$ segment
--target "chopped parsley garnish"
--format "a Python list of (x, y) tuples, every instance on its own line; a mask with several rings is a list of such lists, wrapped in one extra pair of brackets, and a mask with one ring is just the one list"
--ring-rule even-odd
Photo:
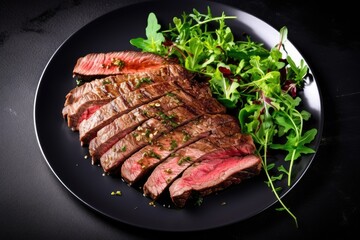
[(185, 162), (191, 162), (191, 157), (187, 156), (183, 156), (185, 157), (181, 157), (178, 161), (178, 165), (181, 165)]
[(177, 140), (172, 139), (170, 145), (170, 149), (168, 150), (173, 150), (178, 147), (178, 145), (176, 141)]
[(144, 152), (143, 156), (146, 157), (150, 157), (158, 159), (161, 159), (161, 155), (160, 155), (156, 153), (152, 150), (150, 150), (145, 152)]
[(149, 78), (140, 78), (142, 79), (137, 79), (136, 82), (135, 88), (139, 88), (143, 83), (152, 83), (153, 81)]

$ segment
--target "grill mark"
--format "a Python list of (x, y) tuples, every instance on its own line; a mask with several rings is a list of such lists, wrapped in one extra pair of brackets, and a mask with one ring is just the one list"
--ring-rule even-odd
[(88, 92), (92, 90), (101, 86), (104, 81), (110, 81), (114, 84), (120, 84), (127, 81), (129, 85), (134, 86), (133, 82), (140, 78), (149, 78), (156, 82), (160, 80), (168, 81), (174, 79), (186, 78), (186, 72), (181, 66), (173, 64), (167, 64), (156, 69), (148, 72), (146, 71), (133, 74), (122, 74), (111, 76), (107, 76), (99, 77), (89, 82), (85, 82), (83, 85), (75, 87), (75, 88), (70, 90), (70, 91), (66, 96), (66, 100), (64, 106), (68, 105), (72, 103), (77, 99)]
[[(182, 106), (185, 104), (182, 102), (175, 103), (171, 102), (162, 102), (170, 97), (164, 96), (160, 97), (162, 98), (157, 99), (130, 111), (129, 113), (123, 115), (116, 119), (111, 123), (98, 131), (97, 136), (90, 141), (89, 146), (89, 152), (92, 157), (93, 164), (97, 163), (98, 160), (105, 151), (109, 148), (117, 141), (124, 137), (124, 131), (128, 134), (131, 130), (127, 129), (129, 125), (132, 130), (144, 122), (149, 119), (156, 117), (161, 111), (166, 113), (180, 106)], [(145, 110), (148, 114), (143, 114)], [(122, 123), (127, 126), (121, 126)], [(159, 106), (155, 106), (155, 104), (159, 104)], [(127, 119), (132, 119), (128, 121)]]
[[(125, 97), (124, 94), (119, 94), (118, 98), (121, 98), (123, 102), (127, 109), (128, 108), (133, 107), (131, 105)], [(113, 101), (110, 102), (113, 103)]]
[[(230, 147), (240, 144), (240, 138), (234, 138), (233, 135), (240, 135), (235, 133), (225, 137), (219, 138), (216, 134), (204, 139), (202, 139), (190, 145), (175, 152), (175, 156), (166, 159), (158, 165), (155, 168), (147, 179), (143, 187), (144, 194), (156, 201), (170, 185), (174, 181), (182, 174), (182, 172), (196, 162), (198, 162), (212, 154)], [(253, 152), (254, 148), (250, 144), (239, 151), (239, 155), (247, 155)], [(246, 142), (241, 144), (247, 144)]]
[[(128, 81), (123, 82), (125, 86), (126, 85), (129, 89), (135, 90), (136, 89), (134, 85), (132, 83), (134, 82), (132, 81), (126, 80)], [(135, 81), (138, 79), (136, 76)]]
[[(89, 144), (89, 149), (93, 164), (96, 164), (98, 160), (104, 152), (102, 149), (103, 147), (108, 148), (113, 144), (114, 144), (115, 136), (113, 135), (119, 134), (119, 139), (124, 135), (118, 130), (122, 128), (119, 126), (121, 118), (126, 117), (125, 113), (108, 125), (99, 130), (95, 139), (91, 140)], [(166, 105), (171, 104), (172, 98), (179, 102), (178, 105), (185, 105), (185, 107), (194, 114), (201, 113), (205, 113), (207, 109), (203, 108), (202, 104), (197, 104), (197, 101), (190, 95), (182, 90), (178, 89), (167, 93), (159, 99), (164, 99), (168, 98), (169, 102), (161, 103)], [(207, 100), (210, 102), (209, 105), (216, 105), (217, 103), (212, 97)], [(109, 133), (114, 134), (110, 135), (108, 139), (103, 138), (106, 130)], [(214, 111), (213, 113), (219, 113), (223, 112), (221, 107), (218, 111)], [(143, 105), (137, 108), (147, 108), (147, 106)], [(159, 101), (158, 99), (146, 104), (153, 103)], [(133, 110), (126, 114), (130, 114), (137, 109), (133, 109)], [(166, 110), (166, 111), (171, 110), (171, 108)], [(116, 128), (113, 126), (117, 126)], [(216, 109), (216, 107), (213, 108)]]
[[(153, 132), (153, 136), (150, 141), (144, 141), (150, 139), (142, 138), (143, 134), (142, 132), (135, 131), (126, 135), (123, 139), (120, 140), (116, 143), (106, 152), (102, 155), (100, 159), (100, 163), (105, 173), (113, 172), (121, 165), (123, 161), (136, 151), (150, 143), (156, 140), (160, 136), (169, 132), (176, 127), (178, 127), (183, 125), (197, 118), (201, 115), (195, 115), (189, 116), (193, 113), (186, 113), (186, 119), (184, 116), (180, 116), (184, 119), (179, 119), (179, 115), (177, 118), (178, 121), (176, 126), (167, 123), (162, 120), (158, 120), (154, 118), (150, 119), (141, 125), (141, 129), (146, 129), (145, 125), (151, 123), (155, 122), (156, 128)], [(116, 151), (124, 145), (126, 145), (133, 148), (131, 150), (123, 152)], [(187, 110), (181, 106), (181, 107), (175, 109), (168, 112), (171, 114), (172, 111), (176, 113), (180, 113), (180, 109)], [(135, 138), (140, 135), (141, 135), (139, 139)]]
[[(151, 145), (149, 145), (141, 149), (125, 160), (121, 168), (121, 175), (126, 182), (132, 184), (140, 180), (142, 176), (152, 171), (154, 167), (166, 159), (169, 155), (177, 150), (187, 146), (191, 143), (203, 138), (210, 136), (210, 134), (215, 134), (220, 138), (224, 136), (234, 134), (232, 133), (240, 132), (236, 120), (228, 115), (220, 114), (212, 115), (206, 114), (180, 127), (173, 130), (169, 133), (160, 137)], [(184, 138), (178, 142), (179, 146), (166, 153), (162, 148), (169, 144), (171, 138)], [(161, 155), (161, 159), (148, 157), (139, 162), (144, 151), (149, 151), (151, 150), (158, 153)], [(217, 118), (217, 124), (212, 124), (215, 118), (215, 121)], [(230, 130), (223, 130), (228, 129)]]
[[(62, 112), (63, 117), (67, 118), (69, 127), (77, 131), (78, 123), (78, 119), (84, 111), (94, 103), (99, 105), (110, 101), (116, 97), (122, 92), (130, 92), (145, 87), (154, 83), (169, 81), (176, 81), (184, 77), (185, 73), (183, 73), (184, 69), (175, 65), (165, 65), (149, 72), (149, 73), (145, 71), (137, 74), (129, 74), (110, 76), (95, 80), (92, 82), (88, 82), (81, 86), (72, 89), (66, 96), (64, 106)], [(152, 82), (151, 83), (143, 82), (137, 88), (137, 81), (143, 78), (150, 78)], [(174, 70), (170, 72), (168, 71), (162, 72), (163, 68), (167, 69), (170, 68)], [(176, 72), (173, 68), (177, 68)], [(111, 92), (110, 88), (114, 89)], [(71, 123), (68, 122), (70, 118)], [(107, 92), (106, 89), (110, 89)]]
[[(143, 176), (151, 172), (153, 168), (154, 168), (163, 161), (176, 151), (210, 135), (212, 133), (209, 131), (203, 132), (197, 135), (192, 137), (188, 140), (184, 142), (177, 142), (178, 146), (171, 150), (164, 150), (164, 148), (171, 149), (171, 143), (170, 141), (170, 145), (163, 143), (166, 141), (156, 141), (155, 146), (151, 145), (146, 146), (140, 150), (135, 153), (127, 159), (125, 161), (122, 165), (120, 173), (123, 179), (130, 185), (132, 185), (140, 181)], [(158, 155), (156, 157), (148, 156), (143, 155), (148, 152), (153, 152)], [(157, 145), (161, 143), (161, 146)], [(169, 134), (165, 135), (168, 136)]]
[[(157, 165), (148, 178), (143, 186), (143, 191), (145, 196), (149, 197), (154, 200), (157, 200), (169, 185), (188, 167), (195, 161), (196, 161), (204, 155), (210, 150), (216, 149), (216, 146), (206, 139), (202, 139), (190, 145), (175, 152), (174, 156), (172, 156), (166, 159), (161, 163)], [(202, 147), (200, 148), (196, 145), (201, 145)]]
[[(118, 113), (113, 115), (109, 114), (107, 110), (108, 104), (104, 105), (100, 108), (89, 118), (80, 123), (79, 128), (79, 136), (82, 147), (83, 146), (87, 145), (92, 138), (95, 137), (97, 131), (104, 127), (123, 114), (125, 114), (137, 107), (150, 102), (158, 99), (166, 94), (170, 91), (175, 89), (174, 85), (164, 82), (164, 84), (157, 84), (163, 86), (163, 89), (167, 89), (167, 91), (160, 91), (158, 88), (151, 97), (142, 96), (139, 100), (137, 97), (139, 91), (141, 92), (142, 89), (136, 90), (127, 94), (123, 98), (121, 97), (115, 99), (110, 102), (113, 104), (120, 102), (122, 103), (127, 107), (123, 107)], [(148, 87), (152, 87), (152, 85)]]

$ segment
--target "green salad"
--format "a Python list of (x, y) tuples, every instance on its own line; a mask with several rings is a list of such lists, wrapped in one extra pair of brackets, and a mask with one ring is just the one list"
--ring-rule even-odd
[[(131, 44), (145, 52), (150, 52), (169, 58), (174, 58), (189, 71), (193, 73), (200, 79), (208, 81), (212, 93), (226, 108), (237, 116), (243, 133), (251, 134), (257, 147), (257, 151), (262, 160), (263, 170), (267, 178), (266, 183), (278, 200), (281, 206), (277, 210), (286, 210), (298, 225), (296, 217), (283, 202), (278, 194), (282, 188), (274, 186), (277, 181), (287, 178), (287, 185), (292, 186), (292, 170), (295, 161), (301, 159), (301, 155), (314, 153), (313, 149), (308, 146), (314, 139), (317, 133), (317, 129), (304, 130), (304, 122), (310, 118), (311, 114), (305, 110), (300, 110), (301, 99), (298, 94), (303, 88), (305, 79), (309, 73), (309, 69), (303, 60), (297, 65), (287, 53), (284, 44), (287, 40), (288, 28), (282, 27), (279, 31), (279, 42), (270, 49), (265, 48), (263, 43), (253, 41), (250, 36), (244, 36), (242, 40), (235, 39), (232, 30), (226, 25), (226, 21), (231, 21), (236, 16), (228, 16), (224, 13), (220, 16), (213, 16), (209, 6), (206, 13), (202, 13), (194, 9), (189, 13), (184, 13), (179, 17), (174, 17), (172, 23), (166, 28), (162, 28), (154, 12), (149, 13), (145, 32), (146, 38), (139, 37), (130, 40)], [(284, 151), (284, 164), (275, 164), (268, 155), (273, 151)]]

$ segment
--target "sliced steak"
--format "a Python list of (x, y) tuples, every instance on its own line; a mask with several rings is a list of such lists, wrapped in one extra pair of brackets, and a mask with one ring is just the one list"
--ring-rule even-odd
[[(100, 85), (83, 94), (70, 104), (64, 106), (62, 113), (65, 118), (67, 116), (68, 126), (77, 130), (78, 126), (81, 121), (90, 117), (92, 112), (89, 112), (89, 109), (98, 108), (114, 99), (114, 98), (156, 83), (168, 81), (176, 81), (184, 77), (173, 71), (170, 76), (166, 70), (164, 75), (162, 70), (155, 72), (148, 72), (145, 74), (123, 75), (111, 76), (97, 81)], [(80, 89), (87, 90), (91, 87), (80, 88)]]
[(175, 129), (169, 133), (159, 137), (153, 144), (146, 146), (131, 156), (122, 164), (121, 173), (122, 178), (129, 184), (133, 184), (141, 179), (145, 175), (150, 172), (153, 168), (179, 149), (208, 136), (214, 132), (218, 136), (222, 135), (218, 132), (220, 131), (230, 136), (230, 131), (234, 133), (240, 131), (239, 125), (236, 119), (229, 115), (225, 114), (219, 114), (209, 115), (207, 114), (202, 116), (198, 119), (176, 129)]
[(121, 74), (126, 73), (134, 73), (143, 71), (158, 67), (170, 63), (166, 59), (160, 56), (155, 54), (135, 51), (122, 51), (118, 52), (98, 53), (91, 53), (79, 58), (73, 70), (73, 76), (80, 76), (86, 78), (97, 76), (104, 76)]
[[(190, 80), (181, 80), (179, 81), (170, 81), (155, 83), (140, 89), (138, 89), (127, 94), (122, 95), (109, 103), (104, 105), (89, 118), (80, 123), (79, 128), (80, 141), (84, 145), (88, 144), (90, 140), (96, 136), (96, 132), (117, 118), (135, 108), (155, 100), (163, 96), (168, 95), (174, 91), (182, 89)], [(191, 84), (193, 92), (198, 92), (200, 96), (196, 97), (183, 92), (177, 92), (175, 97), (182, 101), (186, 102), (188, 106), (197, 109), (198, 111), (210, 113), (224, 113), (227, 109), (214, 98), (205, 93), (207, 89), (200, 88), (201, 86), (195, 84)], [(128, 103), (130, 107), (125, 111), (117, 111), (112, 105), (118, 106), (117, 101)]]
[[(89, 152), (92, 157), (93, 164), (114, 144), (122, 138), (141, 124), (147, 120), (154, 117), (159, 116), (159, 114), (167, 114), (167, 111), (174, 109), (176, 107), (184, 105), (184, 103), (173, 97), (172, 94), (167, 94), (156, 100), (138, 107), (126, 114), (122, 115), (109, 124), (104, 127), (97, 132), (97, 136), (92, 139), (89, 144)], [(174, 92), (181, 91), (178, 90)], [(81, 139), (83, 141), (85, 140)]]
[(119, 86), (125, 82), (129, 81), (129, 84), (137, 88), (148, 82), (146, 79), (152, 80), (152, 82), (165, 81), (169, 81), (175, 78), (179, 78), (180, 79), (185, 78), (189, 78), (189, 72), (180, 65), (178, 64), (167, 64), (163, 65), (159, 65), (158, 68), (144, 69), (141, 71), (134, 73), (124, 73), (112, 76), (104, 77), (92, 80), (74, 88), (66, 95), (65, 100), (64, 106), (70, 105), (76, 101), (88, 92), (95, 91), (95, 92), (105, 84), (114, 84)]
[(220, 191), (234, 184), (238, 184), (243, 181), (259, 174), (262, 166), (260, 158), (256, 155), (251, 154), (243, 156), (234, 155), (233, 153), (228, 153), (226, 150), (222, 152), (223, 158), (214, 157), (210, 155), (203, 160), (192, 165), (183, 172), (182, 176), (174, 181), (169, 188), (170, 197), (176, 207), (184, 207), (195, 191), (197, 197), (203, 197), (212, 193)]
[(100, 159), (100, 163), (105, 173), (110, 173), (114, 172), (120, 167), (124, 160), (132, 154), (137, 151), (141, 148), (153, 142), (160, 136), (169, 132), (173, 129), (199, 117), (199, 114), (186, 107), (181, 106), (168, 112), (168, 114), (160, 114), (156, 118), (152, 118), (146, 121), (134, 131), (128, 134), (123, 138), (117, 142), (107, 151), (102, 155)]
[(241, 134), (240, 126), (236, 118), (226, 113), (226, 108), (213, 97), (208, 81), (194, 79), (194, 75), (175, 62), (152, 53), (129, 51), (122, 52), (92, 53), (79, 58), (73, 70), (73, 76), (86, 82), (82, 85), (74, 88), (66, 95), (62, 114), (72, 131), (79, 131), (79, 139), (82, 146), (88, 145), (93, 164), (99, 163), (105, 173), (119, 175), (130, 185), (137, 183), (143, 187), (144, 195), (156, 200), (168, 189), (172, 200), (177, 207), (184, 207), (195, 192), (201, 196), (205, 196), (213, 192), (219, 191), (260, 173), (261, 165), (260, 158), (255, 155), (255, 146), (251, 136)]
[[(123, 115), (101, 129), (97, 132), (95, 137), (89, 142), (89, 151), (94, 163), (96, 163), (103, 153), (109, 149), (112, 145), (130, 131), (147, 119), (155, 116), (160, 112), (167, 111), (177, 106), (184, 105), (193, 108), (196, 112), (203, 113), (223, 113), (225, 110), (223, 106), (214, 98), (200, 99), (198, 100), (183, 91), (179, 89), (168, 93), (159, 99), (137, 108), (128, 113)], [(85, 143), (95, 135), (95, 131), (89, 131), (85, 134), (81, 134), (81, 127), (80, 130), (80, 140)]]
[(195, 162), (203, 160), (212, 154), (216, 154), (220, 151), (226, 151), (226, 148), (236, 148), (238, 157), (253, 153), (255, 149), (253, 144), (251, 143), (244, 142), (242, 138), (243, 134), (237, 133), (230, 136), (221, 136), (211, 135), (207, 138), (202, 139), (190, 145), (175, 152), (175, 155), (168, 158), (157, 166), (150, 175), (143, 187), (144, 194), (155, 200), (159, 198), (162, 194), (173, 181), (182, 174), (183, 171)]
[(86, 93), (80, 97), (73, 103), (65, 106), (62, 111), (63, 117), (67, 119), (68, 126), (73, 130), (78, 130), (78, 125), (84, 120), (91, 116), (91, 114), (99, 108), (103, 105), (109, 102), (115, 98), (123, 94), (133, 91), (130, 86), (123, 82), (120, 84), (115, 83), (117, 77), (109, 77), (102, 80), (102, 85)]
[(79, 138), (82, 145), (87, 145), (92, 138), (96, 136), (97, 131), (110, 123), (122, 115), (144, 104), (146, 104), (159, 98), (165, 95), (170, 92), (180, 88), (172, 82), (162, 82), (154, 84), (148, 86), (128, 93), (120, 96), (116, 98), (108, 103), (102, 106), (87, 119), (86, 119), (80, 123), (78, 128), (79, 132)]

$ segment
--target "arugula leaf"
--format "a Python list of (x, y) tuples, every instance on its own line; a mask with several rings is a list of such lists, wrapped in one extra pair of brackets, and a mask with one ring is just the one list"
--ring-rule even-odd
[(273, 115), (275, 115), (274, 118), (279, 127), (278, 136), (280, 137), (284, 135), (290, 131), (288, 130), (294, 130), (294, 126), (292, 121), (291, 120), (288, 115), (281, 111), (278, 112)]
[(315, 129), (311, 129), (307, 131), (298, 139), (294, 136), (290, 135), (286, 138), (288, 139), (286, 143), (284, 144), (271, 144), (270, 148), (275, 149), (279, 149), (287, 151), (288, 153), (285, 158), (285, 160), (289, 161), (290, 160), (295, 160), (299, 158), (302, 154), (307, 154), (314, 153), (313, 149), (306, 146), (305, 145), (312, 142), (317, 134), (317, 130)]
[(159, 24), (155, 14), (152, 12), (148, 15), (146, 31), (146, 35), (147, 39), (141, 38), (141, 37), (133, 39), (130, 40), (130, 43), (134, 46), (141, 49), (146, 52), (151, 52), (161, 54), (163, 54), (165, 50), (162, 44), (165, 40), (164, 36), (161, 32), (157, 32), (161, 29), (161, 25)]
[(300, 66), (297, 66), (290, 56), (286, 56), (288, 57), (286, 59), (289, 64), (290, 67), (287, 78), (290, 79), (294, 80), (299, 87), (302, 87), (303, 85), (303, 80), (307, 74), (308, 72), (308, 68), (305, 64), (303, 59), (301, 59), (300, 64)]

